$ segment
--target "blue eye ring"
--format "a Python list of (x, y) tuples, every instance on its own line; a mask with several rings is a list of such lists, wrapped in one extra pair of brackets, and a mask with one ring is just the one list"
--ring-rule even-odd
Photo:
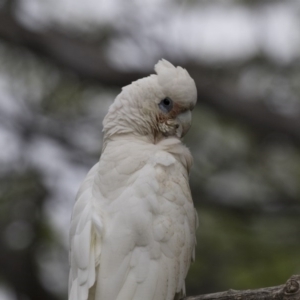
[(173, 100), (168, 97), (164, 98), (159, 104), (159, 106), (160, 110), (164, 112), (164, 113), (168, 113), (172, 110), (173, 106)]

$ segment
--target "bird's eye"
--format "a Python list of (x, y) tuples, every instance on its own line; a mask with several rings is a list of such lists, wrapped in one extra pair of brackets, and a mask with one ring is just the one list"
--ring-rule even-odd
[(165, 113), (167, 113), (171, 111), (173, 107), (173, 101), (168, 97), (164, 98), (159, 104), (159, 108)]

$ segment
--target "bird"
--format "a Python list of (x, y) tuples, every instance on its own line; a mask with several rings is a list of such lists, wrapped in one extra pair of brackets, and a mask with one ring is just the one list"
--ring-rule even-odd
[(183, 144), (182, 139), (191, 127), (191, 113), (197, 103), (197, 91), (195, 83), (186, 70), (180, 66), (176, 67), (165, 59), (160, 59), (154, 68), (156, 73), (125, 86), (111, 105), (103, 121), (103, 139), (100, 160), (90, 170), (79, 189), (71, 216), (69, 259), (70, 263), (69, 284), (69, 300), (168, 300), (181, 299), (185, 294), (185, 281), (191, 261), (195, 258), (197, 215), (192, 198), (189, 183), (189, 175), (193, 160), (189, 149)]

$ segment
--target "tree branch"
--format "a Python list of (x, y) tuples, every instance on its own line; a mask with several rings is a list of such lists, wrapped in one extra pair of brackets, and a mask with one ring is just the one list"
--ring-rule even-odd
[(190, 297), (185, 298), (184, 300), (300, 300), (300, 275), (293, 275), (286, 283), (286, 284), (273, 287), (263, 288), (252, 290), (245, 290), (241, 291), (237, 290), (230, 290), (223, 292), (201, 295)]
[(135, 80), (144, 76), (144, 74), (137, 72), (123, 73), (112, 68), (107, 62), (104, 51), (104, 47), (97, 47), (93, 44), (74, 39), (58, 31), (47, 29), (40, 31), (34, 31), (27, 28), (21, 24), (10, 14), (5, 10), (0, 10), (0, 39), (16, 45), (24, 46), (36, 54), (50, 59), (59, 66), (66, 68), (84, 79), (88, 79), (95, 80), (104, 84), (112, 86), (123, 86)]
[[(3, 10), (0, 13), (0, 39), (4, 40), (16, 45), (21, 45), (26, 47), (38, 55), (49, 58), (57, 64), (73, 72), (82, 78), (96, 81), (106, 85), (121, 87), (129, 84), (133, 81), (139, 78), (147, 76), (151, 70), (143, 72), (124, 72), (115, 69), (107, 62), (104, 47), (101, 48), (90, 43), (84, 42), (70, 37), (58, 31), (52, 30), (34, 31), (27, 28), (19, 23), (7, 11)], [(208, 106), (221, 113), (231, 117), (253, 128), (263, 134), (274, 133), (286, 136), (298, 144), (300, 144), (300, 116), (287, 117), (283, 115), (273, 112), (262, 103), (253, 99), (253, 101), (246, 101), (242, 96), (238, 96), (231, 92), (226, 91), (217, 84), (211, 82), (211, 75), (200, 66), (194, 63), (190, 63), (187, 67), (191, 75), (195, 80), (198, 90), (198, 103)]]

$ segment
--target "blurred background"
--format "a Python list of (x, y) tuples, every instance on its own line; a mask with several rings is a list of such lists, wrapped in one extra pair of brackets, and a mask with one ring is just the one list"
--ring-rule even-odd
[(169, 59), (173, 64), (185, 67), (196, 81), (199, 97), (193, 117), (193, 126), (185, 140), (194, 157), (194, 165), (191, 176), (191, 187), (200, 222), (196, 260), (187, 278), (188, 295), (215, 292), (228, 289), (246, 289), (282, 284), (293, 274), (300, 274), (300, 24), (300, 2), (296, 0), (221, 0), (131, 0), (87, 0), (83, 1), (61, 0), (0, 0), (0, 300), (55, 300), (66, 299), (68, 274), (68, 234), (71, 211), (79, 184), (100, 155), (102, 122), (109, 106), (122, 87), (153, 72), (153, 67), (159, 58)]

